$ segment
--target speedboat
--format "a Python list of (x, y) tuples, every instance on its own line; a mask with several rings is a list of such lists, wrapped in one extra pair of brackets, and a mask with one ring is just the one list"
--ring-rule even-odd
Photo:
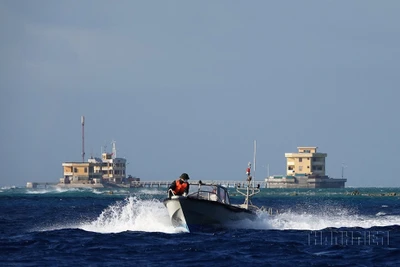
[[(174, 227), (182, 227), (191, 232), (201, 229), (208, 228), (221, 228), (228, 227), (237, 221), (246, 220), (254, 221), (257, 217), (257, 207), (251, 204), (250, 198), (261, 190), (258, 188), (250, 188), (250, 181), (246, 188), (237, 188), (238, 192), (246, 196), (244, 204), (239, 205), (235, 205), (230, 202), (228, 191), (225, 187), (217, 184), (206, 184), (199, 181), (199, 183), (190, 183), (190, 190), (188, 196), (172, 196), (164, 200), (164, 204), (168, 211), (172, 223)], [(239, 190), (246, 190), (246, 194), (243, 193)]]

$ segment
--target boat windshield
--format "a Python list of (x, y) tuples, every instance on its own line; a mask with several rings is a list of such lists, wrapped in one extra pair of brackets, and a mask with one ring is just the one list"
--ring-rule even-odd
[(230, 204), (230, 201), (228, 193), (225, 187), (224, 187), (217, 185), (208, 185), (191, 184), (190, 186), (190, 190), (188, 196), (194, 198), (204, 199), (212, 201), (215, 201), (227, 204)]

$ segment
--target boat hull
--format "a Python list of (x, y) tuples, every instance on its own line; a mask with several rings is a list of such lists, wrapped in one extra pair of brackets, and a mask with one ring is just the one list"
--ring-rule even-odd
[(258, 217), (255, 212), (233, 205), (229, 205), (224, 203), (202, 199), (178, 196), (174, 196), (170, 199), (165, 199), (164, 204), (168, 210), (172, 224), (176, 227), (185, 227), (190, 231), (206, 228), (224, 227), (228, 227), (235, 222), (243, 220), (254, 220)]

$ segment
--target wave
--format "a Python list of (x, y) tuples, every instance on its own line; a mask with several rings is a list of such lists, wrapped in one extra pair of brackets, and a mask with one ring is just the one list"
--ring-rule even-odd
[(93, 189), (72, 188), (70, 188), (52, 187), (48, 187), (50, 188), (31, 189), (27, 189), (26, 192), (26, 194), (46, 194), (63, 193), (70, 192), (68, 193), (75, 192), (93, 192)]
[(148, 200), (142, 200), (136, 196), (131, 196), (126, 198), (122, 201), (118, 201), (108, 207), (100, 214), (96, 220), (92, 221), (87, 221), (69, 224), (60, 224), (40, 230), (43, 231), (48, 231), (66, 229), (79, 229), (91, 232), (102, 233), (119, 233), (127, 231), (157, 232), (170, 233), (175, 233), (188, 232), (183, 228), (174, 228), (170, 221), (168, 213), (162, 202), (156, 199)]
[(78, 228), (88, 231), (104, 233), (117, 233), (125, 231), (135, 231), (156, 232), (173, 233), (177, 232), (170, 222), (169, 216), (162, 202), (154, 199), (152, 200), (141, 200), (137, 197), (129, 197), (123, 201), (120, 201), (104, 210), (95, 221), (83, 224)]
[(346, 209), (328, 208), (323, 213), (315, 212), (301, 212), (289, 211), (275, 215), (270, 215), (266, 213), (260, 213), (258, 218), (253, 227), (260, 229), (292, 230), (320, 230), (328, 228), (357, 227), (366, 228), (370, 228), (378, 226), (387, 226), (400, 225), (400, 215), (385, 215), (384, 213), (380, 213), (373, 216), (355, 214), (353, 211)]
[[(87, 192), (95, 194), (107, 194), (120, 195), (124, 198), (110, 205), (101, 212), (95, 220), (81, 220), (71, 224), (62, 223), (42, 230), (77, 229), (99, 233), (118, 233), (128, 231), (175, 233), (187, 232), (187, 229), (177, 229), (172, 226), (167, 210), (164, 206), (159, 196), (163, 196), (166, 192), (157, 188), (143, 188), (131, 190), (121, 189), (111, 190), (87, 189), (57, 189), (32, 190), (31, 194), (38, 194), (72, 192)], [(256, 221), (242, 221), (234, 224), (229, 228), (248, 229), (273, 230), (320, 230), (328, 228), (358, 227), (367, 228), (386, 226), (400, 225), (400, 216), (395, 213), (390, 214), (379, 210), (373, 214), (363, 215), (355, 208), (351, 208), (342, 204), (330, 203), (327, 205), (296, 205), (295, 208), (271, 215), (266, 212), (260, 212)], [(382, 209), (388, 207), (388, 205), (381, 205)]]

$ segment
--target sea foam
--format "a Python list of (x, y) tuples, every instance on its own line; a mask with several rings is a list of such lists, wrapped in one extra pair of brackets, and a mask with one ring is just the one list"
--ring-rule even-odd
[(103, 233), (117, 233), (125, 231), (133, 231), (156, 232), (173, 233), (182, 232), (182, 229), (175, 229), (172, 225), (167, 211), (162, 202), (156, 199), (148, 200), (142, 200), (137, 197), (130, 196), (123, 200), (111, 205), (102, 212), (96, 220), (88, 223), (84, 223), (78, 226), (78, 228), (88, 231)]

